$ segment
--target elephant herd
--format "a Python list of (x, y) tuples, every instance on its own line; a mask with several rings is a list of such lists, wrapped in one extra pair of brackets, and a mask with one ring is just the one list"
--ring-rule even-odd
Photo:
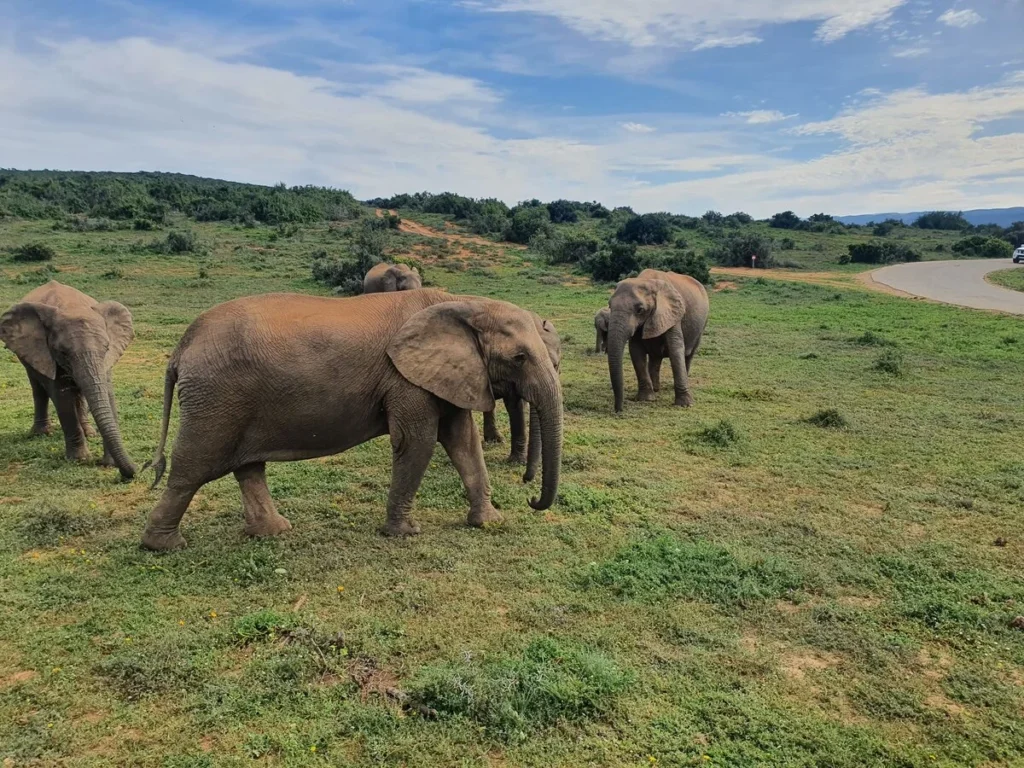
[[(537, 511), (551, 507), (557, 495), (562, 447), (561, 341), (552, 323), (507, 302), (423, 288), (418, 271), (403, 265), (380, 264), (366, 275), (363, 295), (350, 298), (325, 298), (299, 294), (268, 294), (235, 299), (203, 312), (187, 329), (167, 363), (160, 440), (152, 462), (158, 484), (168, 468), (165, 452), (174, 393), (178, 389), (180, 420), (166, 488), (148, 518), (141, 544), (152, 550), (167, 550), (185, 546), (179, 524), (198, 488), (231, 472), (240, 485), (246, 534), (271, 537), (292, 527), (276, 509), (266, 484), (265, 463), (330, 456), (384, 434), (392, 445), (392, 478), (386, 506), (385, 534), (408, 535), (420, 532), (411, 515), (413, 501), (437, 442), (441, 443), (462, 479), (470, 504), (468, 524), (479, 527), (501, 518), (491, 503), (489, 478), (472, 411), (484, 413), (484, 440), (500, 441), (493, 416), (497, 398), (504, 401), (510, 420), (511, 461), (526, 464), (525, 482), (542, 472), (540, 495), (529, 502)], [(124, 447), (117, 419), (112, 369), (134, 337), (131, 313), (117, 301), (98, 302), (74, 288), (53, 281), (32, 291), (0, 317), (0, 338), (25, 366), (36, 404), (32, 435), (50, 434), (49, 403), (53, 402), (64, 436), (67, 459), (87, 460), (90, 411), (104, 443), (103, 464), (116, 466), (126, 481), (138, 472)], [(645, 269), (638, 277), (619, 282), (607, 306), (596, 314), (597, 352), (607, 351), (616, 412), (623, 404), (622, 356), (627, 343), (638, 381), (637, 400), (653, 400), (660, 387), (661, 362), (668, 356), (673, 370), (676, 406), (692, 405), (687, 373), (708, 319), (709, 301), (702, 284), (684, 275)]]

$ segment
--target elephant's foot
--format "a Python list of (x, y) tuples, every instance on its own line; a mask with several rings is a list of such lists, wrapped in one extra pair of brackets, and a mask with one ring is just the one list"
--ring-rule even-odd
[(245, 527), (245, 533), (250, 536), (263, 538), (277, 536), (287, 531), (291, 530), (292, 526), (289, 520), (275, 511), (273, 514), (265, 515), (256, 520), (248, 521)]
[(527, 450), (524, 448), (520, 450), (514, 449), (510, 454), (507, 460), (509, 464), (520, 465), (524, 465), (527, 460)]
[(141, 547), (154, 551), (168, 551), (185, 548), (187, 545), (186, 541), (177, 528), (169, 531), (163, 531), (147, 527), (143, 533), (141, 541)]
[(484, 431), (484, 443), (500, 444), (504, 442), (504, 440), (501, 434), (495, 431), (490, 431), (486, 429)]
[(86, 462), (90, 460), (90, 453), (88, 447), (84, 445), (66, 449), (66, 457), (69, 461), (82, 462)]
[(91, 438), (96, 437), (98, 433), (94, 427), (90, 423), (86, 422), (82, 424), (82, 429), (84, 434), (87, 438)]
[(651, 402), (655, 401), (657, 397), (655, 392), (652, 390), (640, 390), (633, 399), (638, 402)]
[(470, 511), (467, 520), (469, 526), (481, 528), (489, 524), (503, 522), (503, 517), (489, 502), (484, 506)]
[(416, 535), (420, 533), (420, 526), (410, 518), (406, 517), (396, 520), (389, 520), (382, 529), (382, 533), (387, 536), (394, 537), (404, 537)]
[(694, 400), (691, 394), (687, 392), (681, 395), (677, 395), (674, 402), (675, 406), (687, 408), (694, 406)]
[(29, 433), (31, 437), (49, 436), (52, 431), (52, 427), (50, 423), (43, 424), (34, 424)]

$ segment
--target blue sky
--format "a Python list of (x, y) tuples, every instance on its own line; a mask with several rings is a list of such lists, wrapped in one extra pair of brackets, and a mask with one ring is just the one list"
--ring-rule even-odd
[(683, 213), (744, 210), (761, 217), (786, 208), (806, 214), (1024, 205), (1024, 0), (461, 0), (213, 0), (209, 2), (0, 0), (0, 167), (172, 171), (263, 183), (324, 184), (346, 188), (362, 198), (426, 189), (505, 199), (565, 197)]

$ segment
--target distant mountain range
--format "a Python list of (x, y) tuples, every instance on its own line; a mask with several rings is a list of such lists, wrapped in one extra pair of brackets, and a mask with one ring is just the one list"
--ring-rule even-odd
[[(961, 213), (972, 225), (995, 224), (1006, 228), (1016, 221), (1024, 221), (1024, 207), (1013, 207), (1015, 208), (966, 210)], [(862, 225), (872, 222), (881, 222), (889, 218), (900, 220), (907, 224), (911, 223), (925, 212), (914, 212), (910, 213), (884, 213), (848, 216), (838, 216), (834, 218), (843, 223)]]

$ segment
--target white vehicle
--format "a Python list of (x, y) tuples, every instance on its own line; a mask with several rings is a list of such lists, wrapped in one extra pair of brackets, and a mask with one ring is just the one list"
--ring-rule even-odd
[(1024, 246), (1021, 246), (1014, 251), (1012, 259), (1015, 264), (1019, 263), (1024, 262)]

